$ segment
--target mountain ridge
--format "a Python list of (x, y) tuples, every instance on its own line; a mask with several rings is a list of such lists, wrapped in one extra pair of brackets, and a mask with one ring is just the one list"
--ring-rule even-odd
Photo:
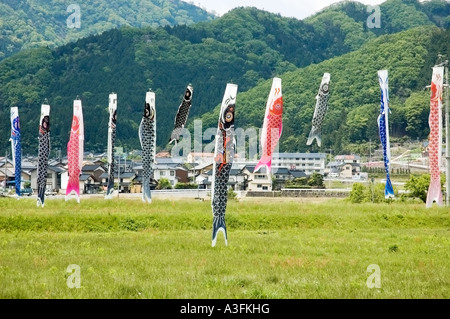
[[(190, 24), (201, 21), (213, 20), (215, 16), (200, 8), (184, 1), (176, 0), (114, 0), (106, 1), (93, 0), (76, 3), (60, 0), (28, 0), (20, 1), (4, 0), (0, 4), (0, 16), (2, 17), (0, 35), (0, 59), (10, 56), (22, 49), (34, 48), (42, 46), (56, 47), (92, 35), (99, 34), (105, 31), (123, 26), (132, 26), (136, 27), (173, 25), (180, 24)], [(75, 22), (80, 22), (77, 28)]]

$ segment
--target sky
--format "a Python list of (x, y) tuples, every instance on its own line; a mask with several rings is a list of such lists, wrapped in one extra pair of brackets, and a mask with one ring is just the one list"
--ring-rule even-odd
[[(235, 7), (244, 6), (249, 6), (253, 7), (281, 15), (285, 17), (293, 17), (301, 20), (316, 13), (322, 9), (334, 3), (341, 2), (337, 0), (185, 0), (188, 2), (203, 8), (210, 12), (214, 11), (218, 15), (222, 15)], [(375, 5), (383, 3), (386, 0), (358, 0), (358, 2), (369, 5)]]

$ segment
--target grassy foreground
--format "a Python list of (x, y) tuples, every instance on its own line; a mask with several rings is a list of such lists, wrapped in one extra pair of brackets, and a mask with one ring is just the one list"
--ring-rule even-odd
[[(434, 208), (427, 210), (423, 204), (350, 204), (340, 200), (332, 200), (319, 204), (290, 201), (243, 202), (231, 201), (227, 208), (228, 248), (221, 233), (216, 248), (211, 247), (211, 231), (212, 217), (210, 203), (191, 200), (156, 200), (148, 206), (138, 200), (118, 199), (107, 201), (100, 199), (86, 199), (79, 204), (60, 200), (47, 200), (45, 208), (36, 208), (34, 199), (19, 200), (0, 198), (0, 298), (92, 298), (225, 299), (248, 299), (271, 298), (279, 299), (352, 298), (450, 298), (450, 213), (447, 208)], [(367, 283), (373, 273), (366, 270), (375, 263), (380, 269), (381, 288), (369, 288)], [(68, 265), (79, 265), (81, 288), (69, 288), (72, 272), (67, 271)]]

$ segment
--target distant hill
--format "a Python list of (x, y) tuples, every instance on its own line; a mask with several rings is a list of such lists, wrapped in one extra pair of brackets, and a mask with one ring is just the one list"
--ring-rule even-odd
[[(56, 47), (90, 35), (99, 34), (105, 31), (123, 26), (144, 27), (149, 26), (153, 27), (182, 24), (190, 24), (201, 21), (208, 21), (214, 19), (213, 15), (194, 5), (178, 0), (116, 0), (102, 1), (98, 0), (80, 1), (44, 0), (2, 0), (0, 4), (0, 59), (7, 57), (23, 49), (34, 48), (42, 46)], [(76, 21), (74, 14), (78, 13), (78, 9), (80, 14), (80, 28), (72, 27)], [(77, 4), (78, 8), (73, 8), (70, 4)]]
[[(60, 149), (65, 153), (69, 134), (73, 100), (78, 96), (83, 99), (85, 126), (85, 146), (87, 150), (103, 152), (106, 148), (108, 93), (118, 92), (118, 111), (117, 144), (129, 150), (140, 148), (137, 131), (142, 115), (145, 93), (150, 87), (156, 92), (158, 127), (157, 141), (159, 150), (166, 148), (175, 115), (187, 83), (194, 85), (194, 96), (189, 121), (200, 118), (204, 119), (204, 129), (218, 124), (214, 112), (222, 98), (226, 83), (231, 82), (238, 84), (241, 103), (238, 107), (236, 122), (242, 128), (262, 125), (261, 110), (265, 105), (270, 79), (275, 76), (281, 76), (286, 86), (286, 122), (281, 143), (281, 150), (315, 150), (304, 145), (305, 134), (309, 131), (315, 95), (319, 86), (322, 71), (331, 70), (332, 96), (330, 103), (330, 122), (324, 132), (324, 147), (342, 150), (356, 147), (370, 138), (376, 140), (376, 133), (370, 125), (361, 127), (359, 119), (377, 104), (378, 85), (372, 71), (377, 68), (391, 68), (392, 102), (402, 107), (411, 96), (408, 107), (412, 109), (416, 102), (426, 100), (420, 93), (420, 86), (429, 81), (430, 71), (438, 52), (444, 53), (448, 44), (448, 29), (441, 29), (429, 18), (417, 23), (426, 27), (409, 29), (409, 13), (402, 17), (395, 9), (396, 19), (389, 18), (389, 9), (383, 15), (383, 21), (397, 21), (398, 28), (408, 30), (391, 36), (382, 28), (376, 30), (364, 27), (368, 15), (364, 7), (357, 3), (341, 3), (303, 21), (284, 17), (253, 8), (237, 8), (215, 20), (188, 25), (134, 28), (126, 26), (83, 38), (56, 48), (45, 47), (22, 51), (0, 62), (0, 123), (0, 136), (9, 136), (9, 106), (19, 106), (23, 137), (22, 141), (25, 154), (36, 154), (36, 140), (40, 105), (46, 97), (52, 106), (51, 117), (52, 150)], [(420, 118), (403, 108), (403, 114), (393, 130), (394, 136), (414, 137), (426, 133), (423, 129), (417, 133), (411, 125), (415, 121), (424, 124)], [(416, 5), (417, 1), (390, 0), (385, 3), (395, 7), (405, 5), (419, 16), (428, 2)], [(9, 146), (6, 138), (0, 141), (0, 150)], [(432, 5), (447, 4), (442, 1), (431, 1)], [(247, 91), (252, 98), (247, 100), (242, 93)], [(336, 13), (340, 19), (332, 19)]]

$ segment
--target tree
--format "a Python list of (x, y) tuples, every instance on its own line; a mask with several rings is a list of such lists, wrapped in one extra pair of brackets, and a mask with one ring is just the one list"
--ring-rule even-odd
[(323, 177), (321, 174), (314, 172), (310, 177), (308, 181), (308, 185), (309, 185), (312, 187), (321, 188), (325, 188), (325, 186), (323, 181)]
[[(428, 174), (422, 174), (424, 175), (417, 176), (411, 175), (410, 178), (405, 185), (405, 189), (410, 191), (409, 196), (410, 197), (417, 198), (421, 199), (424, 203), (426, 202), (427, 198), (428, 189), (430, 184), (430, 175)], [(441, 173), (441, 189), (445, 183), (445, 175)]]
[(417, 176), (411, 175), (410, 179), (409, 179), (405, 185), (405, 189), (410, 191), (410, 192), (409, 196), (415, 198), (419, 198), (424, 202), (426, 202), (427, 194), (430, 182), (430, 175), (428, 174), (423, 174), (425, 175)]
[(405, 116), (407, 124), (406, 129), (409, 136), (414, 139), (417, 138), (426, 138), (429, 132), (428, 117), (430, 109), (430, 95), (429, 91), (420, 92), (414, 93), (406, 100), (404, 110), (405, 108)]

